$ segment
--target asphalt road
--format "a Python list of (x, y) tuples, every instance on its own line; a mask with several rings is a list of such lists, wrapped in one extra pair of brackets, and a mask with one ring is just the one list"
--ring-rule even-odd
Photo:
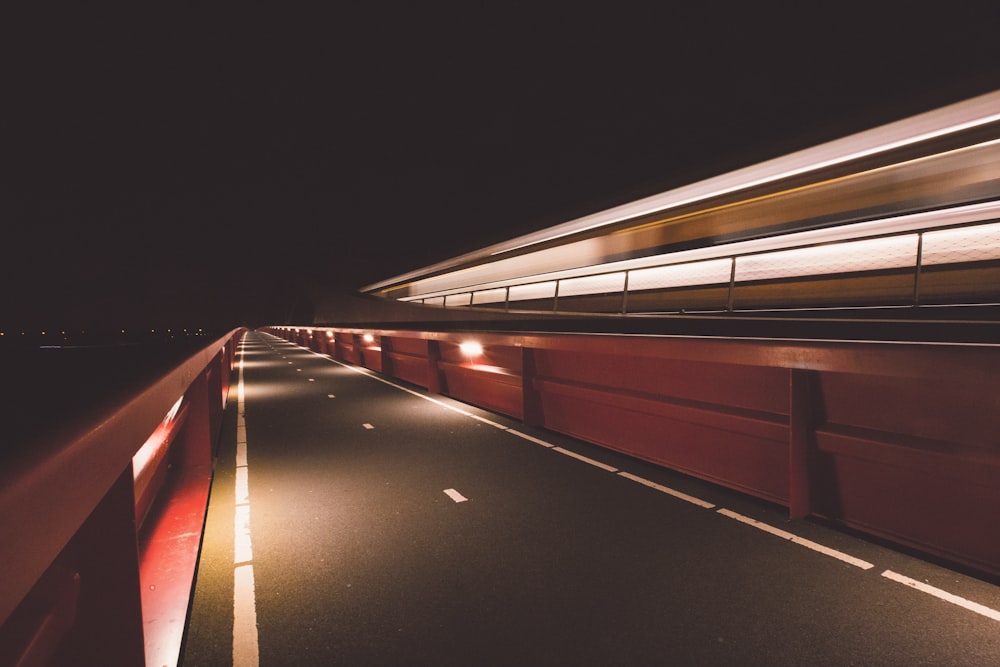
[[(245, 342), (242, 401), (229, 401), (182, 663), (186, 667), (232, 665), (234, 653), (265, 665), (438, 666), (625, 665), (1000, 666), (1000, 586), (813, 522), (790, 521), (782, 508), (557, 434), (526, 428), (519, 422), (360, 371), (264, 334), (251, 333)], [(249, 539), (239, 536), (249, 511)], [(248, 600), (246, 573), (254, 577)]]

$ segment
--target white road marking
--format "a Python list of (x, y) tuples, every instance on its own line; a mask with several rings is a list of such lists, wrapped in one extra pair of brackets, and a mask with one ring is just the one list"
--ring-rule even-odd
[(675, 497), (704, 508), (710, 509), (715, 507), (714, 504), (689, 495), (638, 476), (627, 472), (621, 471), (618, 475)]
[(479, 421), (495, 427), (502, 430), (510, 430), (506, 426), (501, 424), (471, 413), (465, 413), (472, 418)]
[(234, 573), (234, 615), (233, 638), (233, 667), (256, 667), (259, 663), (258, 633), (255, 606), (255, 589), (253, 567), (249, 564), (237, 566)]
[(873, 564), (840, 551), (825, 546), (745, 516), (721, 507), (717, 512), (723, 515), (736, 520), (815, 551), (842, 561), (853, 566), (866, 570), (873, 568)]
[(508, 432), (514, 435), (529, 441), (543, 446), (549, 448), (554, 448), (554, 445), (538, 438), (529, 435), (519, 431), (512, 429), (508, 429)]
[(1000, 611), (990, 608), (935, 587), (890, 570), (882, 571), (881, 576), (913, 588), (986, 617), (996, 621), (1000, 621)]
[(313, 378), (308, 378), (309, 383), (310, 382), (314, 382), (316, 380)]
[(237, 506), (235, 510), (234, 535), (234, 564), (239, 565), (252, 563), (253, 555), (250, 531), (250, 508), (248, 504), (242, 504)]
[(362, 423), (363, 427), (370, 430), (375, 428), (372, 424), (368, 423)]
[(241, 346), (238, 378), (237, 443), (235, 481), (234, 551), (234, 591), (232, 653), (234, 667), (259, 667), (259, 654), (252, 547), (250, 532), (250, 516), (245, 416), (244, 365), (244, 352)]
[(335, 398), (335, 395), (333, 394), (328, 394), (327, 397), (331, 399)]
[(450, 497), (454, 502), (459, 503), (467, 501), (468, 499), (454, 489), (445, 489), (444, 493)]
[[(655, 489), (667, 494), (708, 509), (715, 508), (714, 504), (655, 483), (630, 473), (620, 471), (616, 468), (518, 431), (481, 417), (462, 409), (395, 383), (379, 376), (370, 370), (339, 361), (327, 355), (313, 353), (359, 374), (365, 375), (373, 379), (463, 415), (471, 417), (495, 426), (525, 440), (541, 445), (563, 454)], [(719, 508), (718, 513), (836, 559), (865, 570), (873, 568), (873, 564), (850, 555), (787, 532), (724, 508)], [(365, 424), (366, 428), (375, 428)]]
[(552, 450), (566, 455), (589, 464), (610, 472), (617, 472), (618, 469), (611, 466), (563, 448), (561, 447), (553, 447)]
[(235, 502), (237, 506), (246, 505), (249, 501), (248, 474), (248, 469), (245, 464), (236, 468), (235, 473)]

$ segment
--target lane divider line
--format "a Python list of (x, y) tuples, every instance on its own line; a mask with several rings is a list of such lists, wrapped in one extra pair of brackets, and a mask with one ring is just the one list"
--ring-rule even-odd
[(880, 576), (897, 582), (961, 607), (996, 621), (1000, 621), (1000, 611), (993, 609), (927, 584), (890, 570), (885, 570)]
[(444, 489), (444, 493), (456, 503), (467, 502), (465, 501), (469, 500), (456, 490), (452, 488)]
[(511, 434), (521, 438), (548, 448), (553, 448), (556, 446), (543, 440), (529, 435), (517, 430), (513, 429), (506, 429)]
[(717, 513), (784, 539), (817, 552), (823, 554), (864, 570), (872, 569), (874, 565), (868, 562), (837, 550), (798, 536), (770, 525), (721, 507)]
[(714, 504), (665, 486), (659, 484), (625, 471), (618, 471), (618, 475), (625, 478), (680, 499), (707, 509), (711, 509), (716, 507)]
[(362, 426), (366, 429), (370, 430), (375, 428), (372, 424), (368, 423), (363, 423)]
[[(365, 368), (361, 368), (339, 361), (328, 355), (309, 351), (314, 354), (356, 372), (460, 414), (474, 418), (504, 430), (513, 435), (573, 457), (614, 473), (621, 477), (631, 480), (706, 509), (716, 508), (714, 504), (602, 463), (562, 448), (512, 428), (507, 427), (390, 381)], [(863, 570), (875, 568), (872, 563), (799, 536), (725, 508), (718, 508), (717, 513), (799, 545), (841, 561)], [(882, 576), (960, 606), (1000, 622), (1000, 612), (886, 569)]]
[(501, 430), (510, 430), (507, 426), (490, 420), (475, 414), (469, 413), (467, 415), (476, 420), (486, 424), (497, 428)]
[(259, 642), (256, 614), (252, 543), (250, 533), (250, 513), (245, 415), (244, 348), (245, 336), (240, 345), (240, 355), (237, 391), (238, 400), (237, 421), (237, 444), (235, 478), (234, 545), (234, 581), (232, 654), (234, 667), (259, 667)]
[(616, 472), (619, 470), (614, 467), (561, 447), (555, 446), (552, 450), (589, 464), (604, 470), (611, 472)]

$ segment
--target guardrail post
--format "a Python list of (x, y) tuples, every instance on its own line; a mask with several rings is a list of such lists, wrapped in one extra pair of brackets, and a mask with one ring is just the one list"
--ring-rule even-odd
[(381, 373), (390, 377), (395, 377), (393, 366), (394, 366), (392, 356), (392, 339), (389, 337), (384, 335), (380, 337), (381, 359)]
[(622, 296), (622, 302), (621, 311), (622, 315), (628, 315), (628, 298), (629, 282), (630, 272), (626, 270), (624, 278), (624, 282)]
[(427, 373), (428, 391), (435, 394), (442, 394), (444, 391), (444, 380), (439, 365), (440, 357), (441, 359), (439, 342), (435, 340), (427, 340), (427, 351), (428, 369)]
[(537, 368), (535, 356), (536, 352), (533, 348), (523, 347), (522, 352), (522, 411), (524, 424), (531, 426), (542, 426), (544, 422), (541, 398), (540, 392), (535, 388), (534, 383), (537, 372)]
[(815, 426), (819, 415), (818, 402), (819, 398), (818, 377), (815, 372), (801, 369), (790, 369), (789, 378), (790, 389), (789, 396), (789, 513), (791, 518), (804, 518), (812, 512), (812, 483), (815, 464)]
[(922, 257), (923, 233), (918, 233), (916, 256), (914, 271), (914, 279), (912, 299), (912, 305), (915, 307), (920, 305), (920, 281), (922, 270)]
[(185, 398), (189, 405), (188, 415), (177, 443), (179, 445), (174, 462), (181, 470), (195, 466), (211, 466), (212, 459), (214, 435), (217, 431), (217, 423), (221, 425), (221, 411), (215, 414), (216, 403), (214, 399), (217, 382), (212, 377), (211, 366), (193, 381), (186, 393)]
[(135, 519), (133, 472), (130, 464), (124, 471), (67, 547), (78, 554), (76, 562), (80, 573), (80, 595), (77, 620), (65, 648), (65, 660), (56, 660), (54, 664), (97, 665), (143, 665), (145, 661), (137, 533)]

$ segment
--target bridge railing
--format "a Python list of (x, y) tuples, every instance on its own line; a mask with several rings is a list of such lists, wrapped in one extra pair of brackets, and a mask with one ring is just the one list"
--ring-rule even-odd
[[(212, 474), (212, 464), (240, 331), (236, 329), (207, 345), (161, 376), (148, 379), (104, 402), (83, 428), (23, 444), (24, 451), (0, 472), (0, 656), (0, 663), (66, 665), (163, 665), (177, 662), (198, 553)], [(52, 406), (52, 418), (57, 421), (59, 405)]]
[(483, 308), (531, 312), (635, 314), (684, 311), (717, 312), (764, 309), (919, 306), (941, 304), (982, 304), (1000, 301), (1000, 202), (987, 202), (831, 228), (796, 233), (583, 268), (549, 272), (401, 298), (405, 301), (449, 308)]
[(325, 327), (274, 327), (269, 332), (336, 359), (555, 431), (606, 447), (788, 507), (790, 516), (824, 519), (993, 576), (1000, 576), (1000, 525), (992, 515), (1000, 503), (1000, 384), (1000, 346), (990, 345), (629, 335), (362, 329)]

